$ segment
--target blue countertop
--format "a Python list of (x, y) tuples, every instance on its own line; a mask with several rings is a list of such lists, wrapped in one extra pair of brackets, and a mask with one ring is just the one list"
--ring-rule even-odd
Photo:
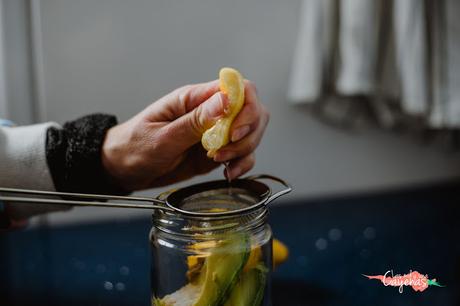
[[(272, 301), (274, 306), (297, 305), (445, 305), (458, 305), (460, 301), (460, 195), (458, 182), (435, 186), (363, 195), (293, 202), (282, 202), (271, 208), (270, 220), (275, 236), (290, 247), (290, 259), (273, 273)], [(111, 222), (54, 228), (43, 228), (10, 232), (0, 234), (0, 305), (16, 306), (21, 305), (149, 305), (150, 289), (150, 260), (148, 238), (151, 222), (147, 217), (119, 223)], [(445, 287), (430, 287), (423, 292), (416, 292), (405, 286), (402, 294), (396, 287), (384, 287), (379, 281), (366, 279), (362, 274), (373, 275), (382, 274), (391, 269), (396, 274), (404, 274), (413, 269), (434, 278)]]

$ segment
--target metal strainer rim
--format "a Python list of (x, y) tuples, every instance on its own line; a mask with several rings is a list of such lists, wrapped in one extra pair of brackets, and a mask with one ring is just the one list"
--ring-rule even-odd
[[(269, 203), (280, 196), (286, 194), (292, 190), (291, 186), (283, 180), (273, 176), (261, 174), (232, 181), (231, 185), (237, 188), (242, 186), (255, 186), (257, 187), (252, 189), (246, 188), (242, 188), (254, 193), (254, 189), (259, 188), (264, 190), (258, 193), (259, 201), (252, 205), (243, 208), (222, 212), (195, 212), (179, 208), (177, 203), (171, 203), (178, 200), (174, 198), (181, 194), (192, 195), (194, 190), (200, 190), (195, 194), (208, 190), (213, 190), (209, 186), (222, 187), (228, 186), (228, 182), (225, 180), (217, 180), (200, 183), (177, 189), (161, 194), (157, 198), (157, 200), (161, 201), (169, 208), (180, 214), (191, 217), (199, 217), (203, 218), (208, 217), (220, 217), (233, 216), (250, 212), (256, 210)], [(286, 189), (280, 191), (275, 194), (272, 194), (272, 189), (266, 184), (259, 181), (261, 179), (267, 179), (275, 181), (284, 185)], [(183, 196), (184, 200), (187, 197)]]

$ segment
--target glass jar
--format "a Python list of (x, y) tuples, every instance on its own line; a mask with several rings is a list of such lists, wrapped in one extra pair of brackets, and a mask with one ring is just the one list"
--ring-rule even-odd
[[(165, 210), (156, 210), (153, 216), (153, 225), (150, 236), (152, 259), (151, 279), (152, 297), (152, 306), (185, 306), (218, 305), (231, 306), (235, 305), (262, 306), (271, 305), (270, 296), (270, 275), (272, 267), (272, 231), (267, 222), (268, 212), (267, 203), (290, 190), (271, 195), (271, 191), (266, 185), (251, 179), (233, 181), (230, 189), (224, 180), (191, 186), (179, 192), (175, 191), (175, 195), (169, 194), (170, 200), (176, 202), (174, 206), (179, 210), (184, 209), (184, 213), (173, 212)], [(177, 197), (181, 198), (180, 204), (177, 203)]]

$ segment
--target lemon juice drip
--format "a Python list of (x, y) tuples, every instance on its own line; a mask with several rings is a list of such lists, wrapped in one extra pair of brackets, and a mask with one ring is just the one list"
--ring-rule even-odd
[(232, 192), (231, 179), (229, 175), (230, 171), (229, 164), (228, 162), (223, 162), (223, 164), (226, 170), (227, 175), (228, 189), (228, 194), (231, 195), (232, 195)]

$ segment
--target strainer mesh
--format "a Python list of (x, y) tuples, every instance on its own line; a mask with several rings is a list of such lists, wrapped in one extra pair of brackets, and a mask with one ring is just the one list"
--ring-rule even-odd
[(240, 188), (219, 188), (221, 189), (208, 190), (194, 194), (185, 198), (179, 203), (177, 208), (191, 212), (205, 213), (214, 212), (227, 212), (246, 208), (258, 203), (259, 197), (247, 190)]

